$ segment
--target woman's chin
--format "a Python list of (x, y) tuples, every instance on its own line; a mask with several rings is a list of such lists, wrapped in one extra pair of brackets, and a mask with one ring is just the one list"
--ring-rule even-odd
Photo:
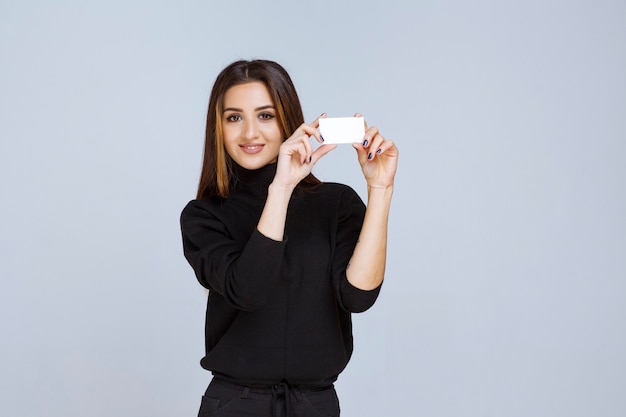
[(248, 170), (256, 170), (262, 168), (271, 163), (276, 162), (276, 160), (268, 160), (265, 158), (258, 158), (245, 157), (241, 158), (233, 158), (238, 165)]

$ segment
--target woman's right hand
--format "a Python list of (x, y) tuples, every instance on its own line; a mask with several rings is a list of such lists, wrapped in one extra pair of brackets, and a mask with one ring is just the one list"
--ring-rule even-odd
[[(370, 127), (365, 123), (366, 132), (362, 143), (356, 143), (352, 145), (357, 151), (358, 159), (367, 183), (368, 187), (379, 188), (386, 188), (393, 187), (394, 179), (396, 173), (398, 160), (398, 150), (395, 144), (390, 140), (384, 138), (380, 133), (377, 127)], [(358, 112), (354, 117), (362, 117)]]
[(321, 144), (323, 144), (323, 140), (318, 129), (319, 125), (319, 119), (327, 115), (323, 114), (309, 124), (304, 123), (296, 129), (294, 133), (281, 145), (278, 157), (277, 170), (272, 184), (282, 187), (293, 190), (302, 179), (309, 175), (314, 164), (324, 155), (336, 148), (336, 145), (329, 145), (319, 146), (314, 152), (310, 139), (311, 135)]

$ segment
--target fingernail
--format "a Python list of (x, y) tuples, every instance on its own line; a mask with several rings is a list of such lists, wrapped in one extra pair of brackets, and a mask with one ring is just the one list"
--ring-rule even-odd
[(324, 113), (323, 113), (319, 116), (322, 117), (326, 115), (325, 111)]
[(311, 163), (312, 159), (311, 155), (308, 160), (309, 163)]
[(324, 139), (322, 135), (320, 135), (321, 142), (322, 141), (324, 141)]
[(375, 152), (378, 154), (380, 154), (382, 151), (382, 149), (379, 149)]
[(373, 158), (373, 154), (371, 153), (368, 154), (368, 159), (371, 160)]
[(366, 138), (363, 142), (363, 146), (367, 146), (369, 142), (368, 141)]

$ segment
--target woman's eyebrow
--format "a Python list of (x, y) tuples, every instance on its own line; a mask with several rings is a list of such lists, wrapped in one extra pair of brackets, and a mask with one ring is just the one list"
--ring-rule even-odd
[[(269, 104), (267, 105), (261, 106), (254, 109), (256, 111), (258, 111), (268, 109), (274, 109), (274, 105)], [(228, 111), (243, 112), (243, 109), (238, 108), (228, 107), (223, 110), (223, 113)]]

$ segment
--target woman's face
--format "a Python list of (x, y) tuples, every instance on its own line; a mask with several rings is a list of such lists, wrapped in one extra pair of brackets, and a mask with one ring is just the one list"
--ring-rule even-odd
[(276, 110), (272, 99), (266, 86), (261, 82), (251, 82), (230, 87), (226, 92), (223, 99), (223, 110), (222, 119), (224, 146), (227, 152), (234, 161), (244, 168), (252, 170), (261, 168), (270, 163), (276, 162), (280, 147), (284, 139), (276, 116)]

